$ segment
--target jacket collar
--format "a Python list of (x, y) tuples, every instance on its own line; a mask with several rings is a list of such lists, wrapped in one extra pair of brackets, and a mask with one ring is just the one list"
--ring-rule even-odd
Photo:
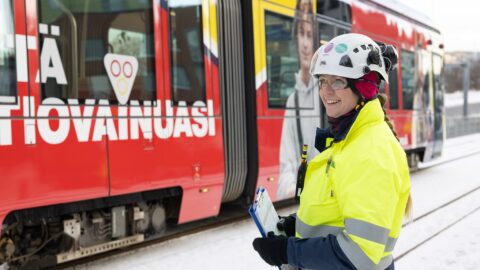
[(346, 128), (341, 132), (334, 137), (330, 129), (331, 128), (317, 128), (315, 140), (315, 148), (320, 152), (324, 151), (326, 148), (330, 147), (333, 142), (338, 142), (346, 140), (364, 126), (368, 125), (372, 123), (383, 121), (385, 115), (381, 107), (380, 101), (377, 99), (373, 99), (365, 104), (359, 111), (356, 115), (351, 126)]
[(373, 123), (380, 122), (384, 120), (385, 116), (379, 100), (380, 99), (376, 98), (366, 103), (359, 113), (356, 119), (348, 132), (348, 133), (344, 139), (346, 140), (355, 133), (363, 127)]

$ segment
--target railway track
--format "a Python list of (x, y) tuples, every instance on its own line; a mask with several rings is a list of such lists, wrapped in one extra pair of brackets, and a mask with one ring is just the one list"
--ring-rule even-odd
[(436, 232), (411, 248), (404, 252), (403, 252), (395, 257), (395, 260), (398, 261), (400, 260), (413, 251), (417, 249), (442, 233), (446, 231), (458, 223), (480, 210), (480, 206), (479, 206), (474, 209), (468, 212), (460, 218), (455, 221), (442, 229)]
[[(167, 235), (162, 237), (137, 244), (125, 248), (114, 250), (104, 253), (54, 266), (46, 269), (65, 269), (85, 264), (117, 255), (161, 243), (207, 230), (242, 221), (249, 218), (246, 209), (237, 210), (232, 213), (220, 216), (216, 218), (212, 218), (179, 226), (167, 232)], [(450, 228), (467, 217), (480, 210), (479, 206), (448, 225), (439, 230), (407, 250), (396, 256), (395, 260), (400, 260), (413, 251)], [(480, 186), (476, 187), (421, 215), (413, 219), (413, 221), (404, 225), (406, 227), (425, 219), (439, 211), (449, 206), (467, 196), (480, 190)], [(434, 163), (427, 167), (419, 168), (418, 172), (447, 163), (456, 161), (476, 155), (480, 154), (480, 151), (475, 151), (465, 155)], [(288, 208), (294, 205), (294, 200), (289, 200), (276, 206), (280, 209)]]
[(433, 164), (426, 166), (428, 167), (423, 167), (417, 168), (410, 172), (415, 172), (424, 170), (437, 166), (448, 163), (463, 159), (476, 155), (480, 154), (480, 150), (476, 151), (474, 151), (470, 153), (453, 158), (447, 160), (443, 160), (436, 162), (431, 163)]
[[(455, 219), (447, 225), (438, 230), (418, 243), (414, 245), (406, 250), (395, 256), (395, 260), (398, 261), (400, 260), (413, 251), (417, 249), (449, 229), (458, 223), (480, 210), (480, 204), (476, 207), (466, 212), (466, 213)], [(471, 195), (480, 190), (480, 185), (479, 185), (459, 195), (435, 208), (415, 218), (410, 222), (403, 225), (404, 228), (410, 226), (428, 218), (438, 212)], [(480, 154), (480, 151), (475, 151), (461, 156), (446, 160), (434, 163), (430, 166), (423, 168), (419, 169), (419, 171), (428, 169), (429, 168), (447, 163), (456, 161)]]

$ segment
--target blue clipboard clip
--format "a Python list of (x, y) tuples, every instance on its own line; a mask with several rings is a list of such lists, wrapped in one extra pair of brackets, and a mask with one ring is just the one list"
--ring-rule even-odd
[(255, 200), (253, 204), (250, 206), (248, 210), (255, 224), (260, 232), (261, 236), (265, 238), (267, 237), (267, 233), (262, 225), (260, 221), (260, 219), (257, 215), (258, 199), (263, 195), (261, 194), (267, 190), (261, 186), (260, 188), (258, 188), (255, 196)]

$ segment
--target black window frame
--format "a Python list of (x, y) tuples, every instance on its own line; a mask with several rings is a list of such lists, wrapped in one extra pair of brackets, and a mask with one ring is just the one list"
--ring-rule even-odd
[(398, 70), (397, 69), (393, 70), (389, 73), (389, 78), (388, 91), (389, 89), (388, 95), (389, 93), (388, 99), (389, 109), (396, 110), (400, 109), (399, 108), (399, 99), (398, 88), (399, 90), (398, 83)]
[[(317, 0), (317, 10), (316, 8), (317, 15), (322, 17), (327, 18), (341, 24), (352, 25), (352, 9), (351, 5), (345, 2), (338, 0)], [(330, 5), (324, 9), (326, 4)], [(321, 4), (324, 3), (324, 5)], [(333, 17), (332, 15), (333, 12)]]
[[(4, 60), (8, 61), (8, 66), (5, 74), (9, 79), (9, 86), (5, 86), (7, 90), (5, 94), (0, 91), (0, 104), (10, 105), (14, 104), (18, 104), (18, 97), (17, 70), (18, 66), (16, 61), (17, 59), (15, 31), (15, 6), (13, 0), (0, 0), (8, 4), (9, 1), (11, 10), (2, 9), (6, 13), (10, 12), (11, 21), (12, 25), (11, 33), (4, 33), (5, 36), (0, 38), (4, 39), (4, 47), (5, 51), (11, 51), (6, 54), (7, 56)], [(0, 21), (8, 18), (8, 16), (1, 16)], [(9, 47), (9, 38), (11, 43), (12, 47)], [(0, 74), (0, 78), (2, 78), (2, 74)], [(0, 89), (2, 92), (5, 89)], [(10, 38), (7, 37), (10, 36)], [(0, 68), (1, 71), (1, 65)]]
[[(292, 36), (295, 18), (269, 10), (265, 10), (264, 14), (265, 44), (265, 50), (266, 74), (267, 80), (266, 84), (267, 90), (267, 104), (269, 109), (279, 109), (290, 110), (301, 109), (299, 110), (308, 109), (314, 109), (313, 99), (310, 107), (304, 107), (299, 104), (299, 107), (294, 106), (290, 107), (286, 107), (290, 97), (294, 98), (295, 92), (295, 79), (292, 80), (288, 79), (298, 72), (300, 63), (299, 62), (297, 48), (295, 39), (293, 35)], [(271, 74), (273, 69), (278, 69), (278, 67), (273, 68), (271, 63), (274, 59), (269, 60), (269, 42), (267, 25), (269, 16), (277, 18), (275, 19), (290, 21), (292, 29), (286, 32), (289, 37), (291, 42), (296, 45), (290, 47), (295, 49), (293, 53), (295, 60), (295, 67), (293, 71), (281, 72), (282, 65), (280, 62), (280, 72), (275, 77)], [(281, 85), (285, 76), (286, 80), (287, 88), (291, 88), (291, 91), (286, 95), (281, 95)], [(273, 90), (277, 91), (273, 85), (274, 83), (278, 84), (278, 97), (273, 94)], [(272, 81), (272, 78), (278, 78), (278, 82)], [(281, 57), (286, 56), (283, 53)]]

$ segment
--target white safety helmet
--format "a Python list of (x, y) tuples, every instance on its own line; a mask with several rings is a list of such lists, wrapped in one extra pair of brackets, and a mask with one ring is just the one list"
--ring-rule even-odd
[(376, 71), (388, 84), (388, 72), (393, 69), (396, 65), (398, 57), (396, 50), (392, 45), (378, 44), (367, 36), (360, 34), (350, 33), (337, 36), (319, 48), (315, 53), (312, 59), (310, 70), (312, 76), (317, 77), (323, 74), (334, 75), (354, 79), (360, 78), (371, 71)]

